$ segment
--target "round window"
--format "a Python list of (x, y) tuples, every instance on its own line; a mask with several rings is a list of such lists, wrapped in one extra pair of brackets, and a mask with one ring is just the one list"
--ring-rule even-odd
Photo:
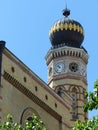
[(74, 62), (69, 64), (69, 68), (72, 72), (76, 72), (78, 69), (78, 64)]

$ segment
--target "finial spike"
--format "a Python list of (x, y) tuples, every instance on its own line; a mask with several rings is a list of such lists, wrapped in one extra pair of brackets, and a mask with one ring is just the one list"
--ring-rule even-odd
[(66, 10), (67, 8), (67, 1), (66, 3)]
[(63, 10), (63, 15), (67, 17), (70, 15), (70, 10), (66, 8), (66, 9)]
[(67, 7), (67, 3), (66, 1), (66, 6), (64, 10), (63, 9), (63, 14), (66, 18), (67, 17), (70, 15), (70, 11)]

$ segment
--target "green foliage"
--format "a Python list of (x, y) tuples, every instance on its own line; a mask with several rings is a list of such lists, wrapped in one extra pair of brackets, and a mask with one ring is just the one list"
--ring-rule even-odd
[(75, 127), (72, 129), (75, 130), (98, 130), (98, 116), (95, 117), (94, 116), (92, 120), (89, 120), (85, 122), (77, 121), (76, 120)]
[[(87, 99), (88, 97), (88, 101), (84, 106), (84, 111), (87, 112), (89, 110), (93, 111), (91, 110), (96, 109), (98, 109), (98, 81), (97, 79), (94, 83), (94, 91), (89, 93), (87, 92), (85, 92), (85, 95)], [(76, 121), (75, 125), (73, 129), (74, 130), (98, 130), (98, 116), (94, 116), (96, 117), (92, 117), (94, 118), (85, 122), (80, 121)]]
[(88, 98), (88, 102), (84, 105), (84, 111), (87, 112), (89, 110), (98, 109), (98, 81), (97, 79), (95, 83), (94, 81), (94, 91), (89, 93), (86, 92), (85, 96)]
[(7, 117), (7, 121), (5, 122), (0, 123), (0, 130), (46, 130), (44, 123), (35, 115), (33, 115), (31, 120), (27, 120), (25, 124), (25, 126), (23, 126), (18, 123), (13, 122), (13, 119), (11, 115), (9, 114)]

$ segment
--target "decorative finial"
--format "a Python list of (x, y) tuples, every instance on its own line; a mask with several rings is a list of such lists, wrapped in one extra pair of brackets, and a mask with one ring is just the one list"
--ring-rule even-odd
[(68, 17), (70, 15), (70, 11), (71, 10), (67, 9), (67, 4), (66, 2), (66, 7), (63, 11), (63, 15), (66, 17)]

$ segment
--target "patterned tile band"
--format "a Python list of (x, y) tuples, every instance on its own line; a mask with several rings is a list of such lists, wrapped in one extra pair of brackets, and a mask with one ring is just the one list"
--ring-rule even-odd
[(59, 24), (61, 25), (58, 24), (53, 26), (50, 31), (49, 33), (49, 37), (50, 36), (54, 33), (58, 31), (66, 30), (70, 30), (71, 32), (71, 30), (76, 31), (82, 34), (83, 36), (84, 34), (84, 32), (81, 26), (77, 25), (74, 23), (75, 24), (70, 23), (66, 23), (64, 24)]

